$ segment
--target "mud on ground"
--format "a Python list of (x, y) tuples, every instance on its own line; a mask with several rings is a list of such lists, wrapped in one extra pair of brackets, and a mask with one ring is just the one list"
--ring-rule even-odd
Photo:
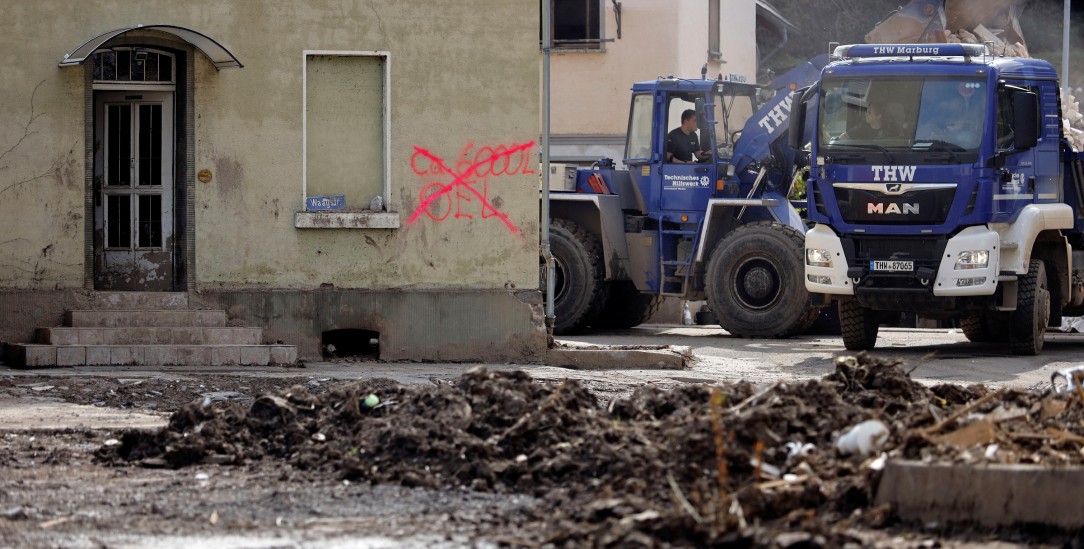
[[(117, 475), (164, 483), (163, 490), (143, 492), (139, 526), (154, 526), (158, 517), (170, 533), (213, 534), (220, 523), (249, 534), (274, 525), (256, 493), (244, 496), (257, 501), (221, 500), (217, 508), (198, 487), (214, 480), (226, 491), (258, 488), (307, 499), (320, 492), (339, 496), (312, 500), (323, 510), (310, 516), (295, 507), (289, 521), (312, 520), (331, 507), (337, 520), (362, 520), (386, 505), (361, 505), (378, 490), (404, 490), (399, 501), (416, 520), (373, 520), (360, 530), (388, 536), (434, 536), (421, 545), (478, 542), (529, 547), (635, 547), (935, 545), (998, 540), (1055, 544), (1072, 540), (1074, 533), (941, 529), (922, 532), (922, 526), (901, 524), (889, 509), (872, 506), (881, 458), (843, 454), (834, 447), (839, 434), (864, 420), (879, 419), (889, 430), (880, 450), (889, 456), (944, 461), (990, 460), (1015, 463), (1080, 464), (1084, 406), (1067, 395), (942, 385), (928, 388), (911, 380), (900, 365), (863, 355), (838, 358), (835, 372), (819, 380), (758, 387), (748, 383), (682, 386), (669, 390), (647, 387), (605, 402), (576, 380), (541, 384), (522, 372), (470, 371), (457, 380), (430, 385), (400, 385), (387, 380), (344, 383), (314, 381), (236, 398), (214, 399), (203, 394), (230, 392), (223, 381), (196, 395), (193, 388), (134, 388), (165, 402), (184, 402), (159, 432), (131, 431), (103, 435), (68, 433), (39, 448), (24, 440), (9, 443), (0, 454), (0, 465), (25, 469), (27, 461), (93, 468), (107, 487)], [(28, 505), (0, 517), (0, 530), (36, 542), (23, 526), (80, 514), (74, 508), (51, 519)], [(140, 396), (113, 388), (126, 396), (89, 402), (112, 406), (139, 406)], [(0, 508), (14, 503), (16, 488), (0, 493)], [(410, 508), (413, 499), (458, 502)], [(170, 516), (199, 525), (187, 529), (161, 516), (164, 508)], [(95, 393), (66, 387), (65, 398)], [(54, 526), (70, 534), (80, 521)], [(990, 425), (977, 436), (970, 432), (983, 421)]]

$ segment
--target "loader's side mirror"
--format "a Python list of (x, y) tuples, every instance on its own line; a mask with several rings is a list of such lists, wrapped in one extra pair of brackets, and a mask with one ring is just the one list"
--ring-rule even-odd
[(1037, 143), (1038, 135), (1038, 102), (1036, 93), (1028, 91), (1014, 91), (1013, 96), (1013, 114), (1014, 148), (1019, 151), (1034, 147)]
[(803, 99), (805, 89), (801, 89), (791, 93), (791, 111), (788, 129), (787, 144), (789, 149), (796, 151), (802, 147), (803, 143), (806, 109), (806, 104)]

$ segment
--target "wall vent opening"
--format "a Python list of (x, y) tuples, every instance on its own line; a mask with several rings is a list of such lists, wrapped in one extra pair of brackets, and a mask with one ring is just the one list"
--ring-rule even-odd
[(379, 332), (360, 329), (340, 329), (321, 332), (321, 348), (322, 356), (327, 359), (350, 357), (373, 359), (379, 359)]

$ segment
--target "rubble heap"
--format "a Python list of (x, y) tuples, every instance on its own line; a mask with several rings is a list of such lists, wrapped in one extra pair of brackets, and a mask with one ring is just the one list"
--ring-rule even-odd
[[(1020, 42), (1008, 43), (1000, 38), (1000, 32), (994, 32), (982, 25), (970, 30), (960, 29), (947, 33), (947, 42), (954, 43), (988, 44), (988, 52), (994, 55), (1000, 55), (1012, 57), (1030, 57), (1026, 45)], [(1080, 111), (1080, 107), (1075, 96), (1064, 92), (1061, 98), (1062, 106), (1064, 132), (1072, 147), (1078, 151), (1084, 151), (1084, 115)]]
[[(469, 371), (452, 384), (403, 386), (387, 380), (359, 382), (316, 397), (304, 386), (257, 398), (252, 404), (195, 402), (174, 413), (168, 426), (156, 432), (128, 431), (117, 444), (103, 446), (96, 455), (106, 463), (160, 467), (218, 464), (240, 466), (262, 460), (282, 460), (300, 469), (352, 480), (425, 487), (529, 494), (540, 503), (523, 519), (539, 537), (515, 543), (530, 546), (710, 546), (727, 543), (782, 545), (798, 531), (816, 546), (862, 545), (851, 526), (878, 527), (890, 518), (886, 509), (872, 507), (872, 494), (886, 457), (960, 462), (1081, 463), (1080, 443), (1084, 438), (1084, 395), (1070, 391), (1037, 393), (942, 385), (928, 388), (910, 379), (897, 363), (862, 355), (836, 358), (836, 371), (822, 379), (758, 387), (746, 382), (717, 386), (685, 385), (670, 391), (646, 385), (627, 397), (604, 404), (576, 380), (544, 385), (522, 372)], [(876, 435), (848, 447), (836, 439), (873, 420)]]

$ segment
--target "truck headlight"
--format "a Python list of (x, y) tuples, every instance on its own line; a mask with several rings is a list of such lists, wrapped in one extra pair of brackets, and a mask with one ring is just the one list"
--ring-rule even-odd
[(960, 252), (956, 261), (954, 268), (956, 270), (960, 270), (986, 268), (989, 262), (989, 250), (970, 250)]
[(832, 260), (830, 250), (806, 248), (806, 264), (810, 266), (827, 267), (832, 267)]

